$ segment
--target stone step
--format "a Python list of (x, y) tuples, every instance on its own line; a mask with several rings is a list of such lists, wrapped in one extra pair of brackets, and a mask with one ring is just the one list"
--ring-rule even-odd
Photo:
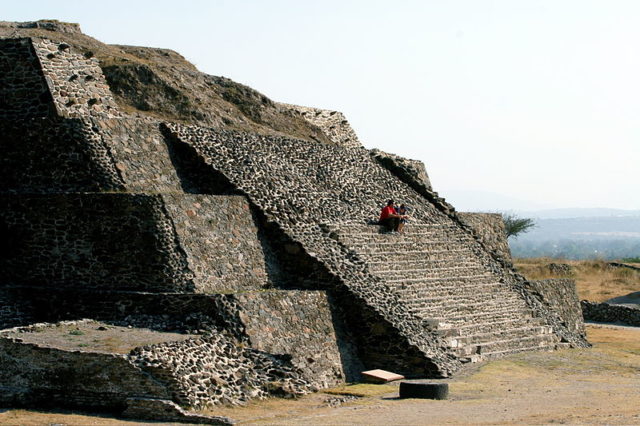
[(452, 336), (445, 339), (450, 347), (454, 348), (458, 348), (466, 346), (481, 345), (486, 342), (505, 341), (523, 339), (534, 336), (539, 336), (552, 333), (552, 327), (545, 325), (538, 325), (534, 326), (527, 326), (517, 327), (485, 333), (480, 333), (471, 335), (459, 336)]
[(484, 358), (495, 356), (504, 355), (517, 352), (526, 348), (553, 349), (557, 341), (557, 337), (553, 334), (545, 334), (541, 335), (529, 336), (523, 338), (519, 338), (499, 340), (484, 343), (476, 345), (467, 345), (456, 349), (457, 355), (463, 357), (475, 355), (480, 355)]
[(531, 326), (542, 326), (546, 325), (542, 318), (534, 317), (519, 317), (517, 318), (490, 322), (478, 323), (474, 323), (453, 328), (441, 328), (435, 330), (437, 334), (446, 337), (461, 337), (471, 335), (489, 333), (498, 330), (504, 330), (512, 328), (518, 328), (526, 325)]
[(402, 297), (406, 299), (436, 297), (454, 297), (459, 295), (476, 294), (483, 292), (493, 293), (504, 292), (505, 290), (504, 284), (498, 283), (494, 281), (490, 281), (483, 283), (474, 283), (462, 285), (458, 283), (453, 285), (425, 285), (423, 286), (415, 284), (411, 285), (395, 284), (390, 284), (389, 287), (393, 289)]
[(405, 260), (391, 261), (386, 261), (368, 262), (369, 268), (371, 271), (377, 273), (378, 271), (387, 272), (395, 271), (399, 272), (409, 270), (414, 270), (418, 269), (425, 270), (434, 270), (432, 269), (444, 270), (447, 268), (462, 268), (466, 269), (477, 268), (482, 268), (477, 261), (470, 261), (454, 263), (453, 264), (447, 260), (433, 260), (422, 259), (410, 261)]
[(464, 306), (502, 304), (515, 303), (524, 303), (521, 297), (514, 293), (496, 292), (478, 292), (471, 294), (465, 294), (431, 297), (433, 296), (422, 296), (417, 298), (407, 299), (413, 307), (427, 308), (440, 306), (444, 307), (449, 306), (466, 305)]
[(402, 234), (392, 234), (377, 236), (367, 236), (351, 237), (339, 236), (337, 240), (349, 246), (359, 247), (373, 245), (378, 245), (382, 247), (401, 247), (408, 248), (414, 246), (419, 246), (423, 244), (449, 243), (454, 242), (465, 244), (472, 241), (467, 235), (458, 235), (451, 233), (423, 233), (419, 234), (408, 235)]
[(407, 253), (425, 253), (449, 250), (454, 250), (457, 252), (463, 252), (473, 253), (471, 248), (452, 240), (445, 240), (441, 241), (434, 241), (424, 242), (410, 246), (399, 246), (397, 243), (377, 242), (358, 244), (344, 244), (358, 253), (366, 254), (381, 253), (392, 255), (399, 255)]
[(496, 278), (493, 274), (485, 272), (485, 273), (477, 275), (456, 276), (450, 277), (441, 277), (437, 276), (433, 277), (409, 278), (390, 279), (385, 281), (389, 284), (395, 286), (400, 286), (403, 284), (407, 286), (418, 284), (423, 284), (428, 287), (430, 285), (436, 285), (439, 283), (449, 283), (453, 282), (460, 283), (479, 283), (489, 281)]
[(502, 301), (496, 300), (485, 302), (477, 302), (465, 304), (464, 303), (457, 306), (450, 304), (434, 304), (421, 306), (410, 302), (406, 304), (410, 306), (411, 310), (422, 315), (431, 315), (435, 317), (455, 317), (480, 314), (487, 312), (499, 313), (508, 312), (515, 310), (528, 309), (526, 303), (521, 299), (511, 298), (513, 299), (506, 299)]
[(468, 249), (459, 249), (447, 250), (410, 251), (404, 251), (400, 254), (381, 252), (367, 252), (352, 250), (359, 256), (371, 264), (377, 264), (381, 263), (390, 264), (398, 264), (402, 262), (410, 263), (423, 261), (428, 262), (447, 262), (451, 263), (472, 262), (478, 263), (477, 257), (474, 257)]
[(413, 312), (421, 316), (426, 316), (441, 317), (449, 319), (467, 315), (476, 315), (484, 313), (488, 313), (501, 314), (505, 312), (514, 312), (526, 309), (526, 304), (522, 299), (516, 300), (506, 300), (502, 301), (498, 300), (490, 302), (482, 302), (478, 303), (453, 305), (444, 303), (439, 305), (434, 304), (426, 306), (417, 306), (412, 303), (406, 303), (408, 308)]
[(552, 351), (557, 347), (558, 343), (552, 345), (550, 341), (549, 344), (541, 346), (538, 345), (526, 347), (521, 347), (512, 349), (495, 351), (491, 352), (485, 352), (481, 355), (477, 354), (466, 356), (459, 357), (459, 360), (464, 363), (473, 363), (501, 358), (507, 356), (515, 354), (524, 352), (539, 351)]
[[(353, 235), (371, 234), (378, 235), (385, 235), (383, 226), (377, 225), (362, 225), (351, 223), (347, 225), (341, 224), (328, 224), (327, 226), (329, 230), (335, 232), (340, 235), (348, 236)], [(453, 230), (458, 228), (450, 222), (436, 223), (423, 223), (415, 221), (415, 220), (409, 223), (412, 226), (407, 225), (407, 234), (415, 232), (428, 232), (432, 230)]]
[(493, 322), (524, 318), (533, 318), (533, 312), (528, 308), (515, 310), (506, 309), (502, 311), (482, 312), (474, 314), (452, 315), (442, 316), (444, 315), (434, 315), (432, 312), (416, 310), (415, 314), (429, 321), (437, 323), (439, 328), (443, 329), (448, 328), (458, 328), (467, 325), (480, 324), (488, 322)]
[(374, 274), (383, 278), (397, 279), (404, 278), (417, 278), (431, 276), (435, 274), (442, 276), (447, 276), (452, 277), (458, 274), (474, 274), (472, 275), (484, 274), (486, 270), (477, 266), (453, 266), (438, 268), (425, 268), (389, 269), (383, 269), (381, 264), (377, 269), (370, 269)]

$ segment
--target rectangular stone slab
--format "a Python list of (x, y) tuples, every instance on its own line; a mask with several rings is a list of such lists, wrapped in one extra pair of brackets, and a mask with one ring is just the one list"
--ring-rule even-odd
[(361, 373), (364, 380), (368, 382), (379, 383), (385, 383), (393, 381), (400, 380), (404, 379), (405, 377), (401, 375), (387, 371), (378, 369), (366, 371)]

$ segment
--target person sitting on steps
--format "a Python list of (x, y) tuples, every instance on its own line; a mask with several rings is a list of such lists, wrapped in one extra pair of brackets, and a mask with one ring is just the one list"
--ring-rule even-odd
[(399, 233), (403, 233), (403, 229), (405, 225), (408, 221), (408, 208), (404, 205), (406, 204), (401, 204), (399, 208), (396, 209), (396, 213), (401, 216), (405, 216), (404, 217), (400, 219), (400, 223), (397, 230)]
[(399, 228), (401, 219), (407, 219), (407, 215), (403, 215), (397, 214), (395, 209), (393, 200), (389, 200), (386, 206), (382, 209), (379, 221), (379, 224), (385, 226), (389, 232), (397, 232)]

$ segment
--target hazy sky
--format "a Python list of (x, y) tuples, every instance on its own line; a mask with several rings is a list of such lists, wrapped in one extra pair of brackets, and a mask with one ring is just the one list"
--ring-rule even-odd
[(104, 42), (173, 48), (207, 73), (226, 76), (260, 91), (274, 100), (343, 111), (366, 147), (374, 147), (424, 161), (436, 190), (462, 209), (485, 208), (478, 205), (495, 199), (495, 209), (550, 207), (602, 207), (640, 209), (638, 185), (640, 181), (640, 2), (616, 0), (392, 1), (189, 1), (26, 1), (3, 2), (1, 20), (23, 20), (49, 18), (80, 23), (84, 32)]

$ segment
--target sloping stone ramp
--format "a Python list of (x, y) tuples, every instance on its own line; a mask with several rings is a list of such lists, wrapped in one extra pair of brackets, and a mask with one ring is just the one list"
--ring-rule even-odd
[[(558, 338), (550, 326), (560, 327), (541, 317), (540, 306), (523, 295), (512, 272), (498, 262), (462, 227), (385, 169), (372, 161), (368, 152), (360, 147), (346, 148), (284, 138), (270, 137), (165, 123), (166, 129), (175, 143), (185, 143), (193, 149), (200, 160), (211, 167), (212, 172), (221, 173), (287, 234), (339, 278), (347, 289), (386, 319), (436, 369), (430, 368), (433, 375), (448, 376), (463, 363), (525, 350), (554, 348)], [(412, 221), (405, 236), (380, 234), (379, 227), (366, 224), (378, 216), (380, 208), (390, 196), (412, 207)]]

